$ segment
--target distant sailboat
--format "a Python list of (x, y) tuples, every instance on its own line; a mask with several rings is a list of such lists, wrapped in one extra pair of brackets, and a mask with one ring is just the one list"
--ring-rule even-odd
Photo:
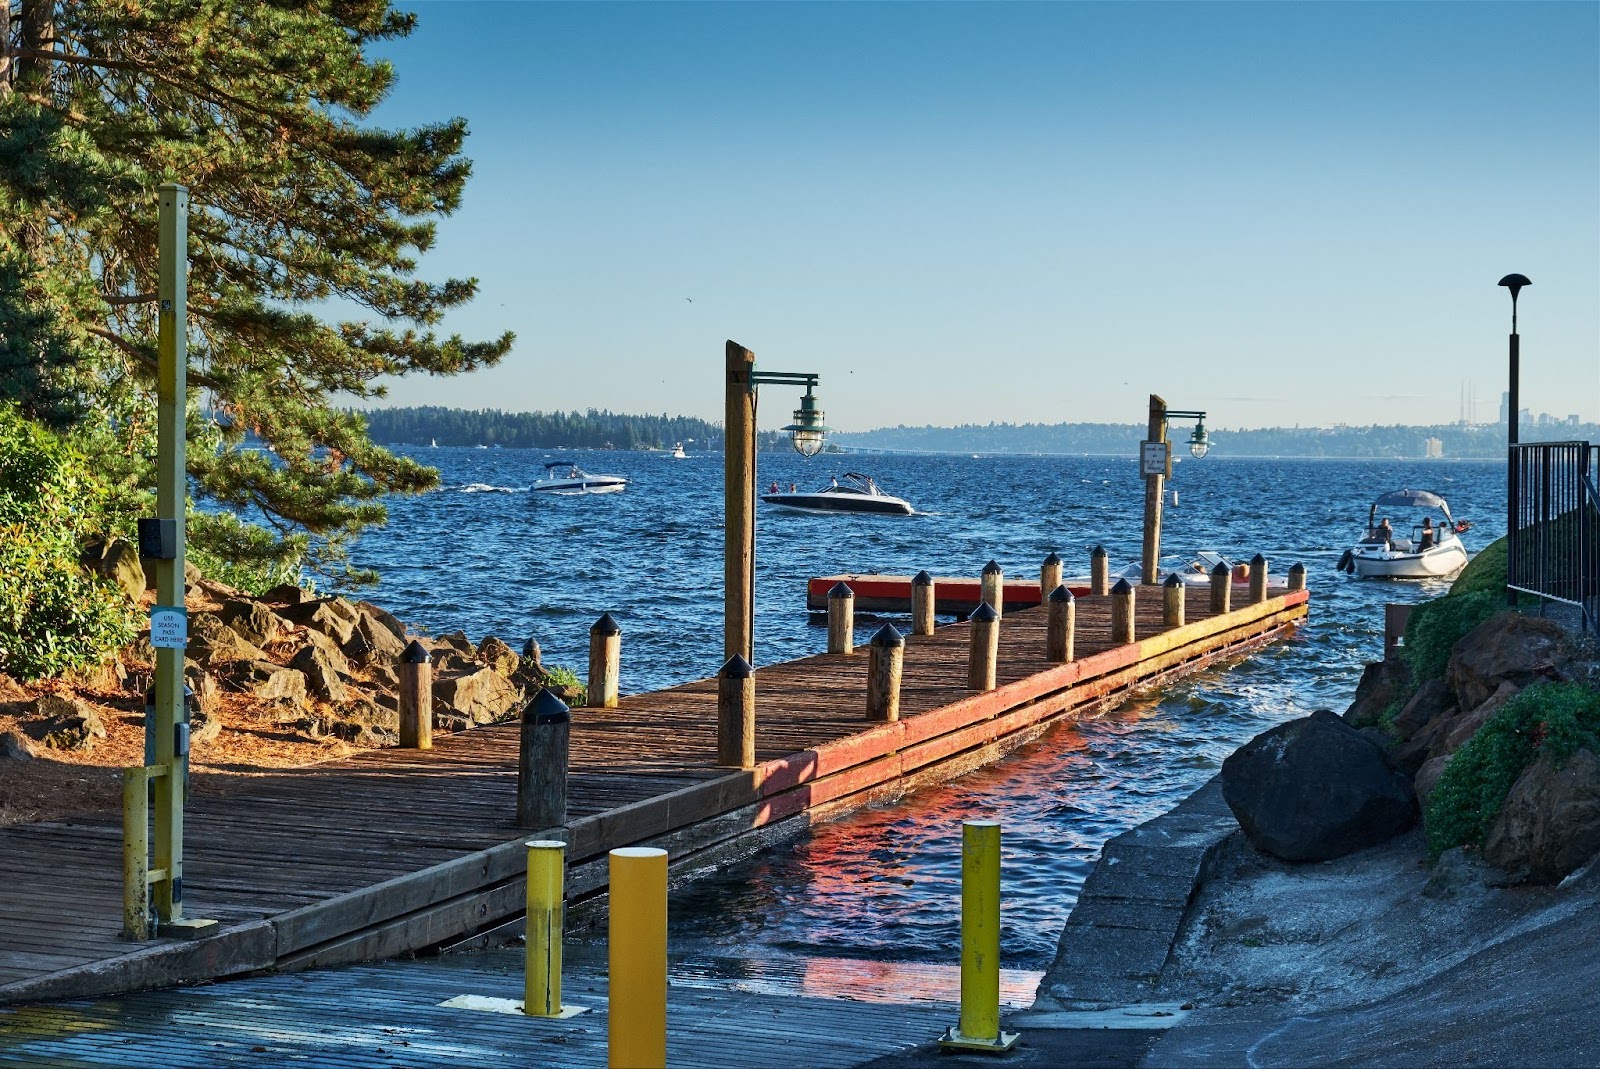
[(436, 439), (430, 439), (430, 448), (438, 448)]

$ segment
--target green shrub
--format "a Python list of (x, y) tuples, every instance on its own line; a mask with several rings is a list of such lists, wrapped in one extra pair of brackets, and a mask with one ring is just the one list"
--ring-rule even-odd
[(1484, 591), (1498, 593), (1503, 602), (1507, 577), (1508, 542), (1503, 536), (1476, 554), (1451, 585), (1448, 596), (1457, 596)]
[(97, 664), (135, 635), (134, 608), (121, 591), (78, 566), (81, 539), (101, 526), (103, 495), (81, 456), (50, 432), (22, 415), (14, 404), (0, 404), (0, 671), (25, 679), (35, 679)]
[(1425, 818), (1430, 852), (1434, 857), (1453, 846), (1480, 845), (1519, 775), (1543, 753), (1549, 752), (1559, 761), (1586, 745), (1600, 753), (1600, 693), (1573, 683), (1531, 685), (1507, 702), (1451, 757), (1430, 798)]
[(1443, 679), (1453, 645), (1486, 619), (1505, 608), (1503, 585), (1499, 591), (1480, 590), (1459, 595), (1452, 594), (1416, 605), (1411, 612), (1405, 632), (1403, 655), (1412, 671), (1413, 687), (1418, 688), (1429, 679)]
[(545, 670), (547, 678), (547, 685), (554, 689), (564, 689), (572, 693), (576, 693), (579, 697), (572, 703), (575, 707), (587, 705), (587, 686), (574, 670), (559, 666), (548, 666)]

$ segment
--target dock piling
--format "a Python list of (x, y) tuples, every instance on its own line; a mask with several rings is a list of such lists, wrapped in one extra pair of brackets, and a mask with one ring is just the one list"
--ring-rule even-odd
[(983, 601), (987, 602), (998, 616), (1003, 614), (1004, 587), (1002, 567), (992, 558), (981, 571), (981, 594)]
[(1163, 583), (1163, 624), (1167, 627), (1179, 627), (1185, 624), (1186, 594), (1186, 587), (1179, 575), (1174, 573)]
[(610, 912), (608, 929), (609, 989), (608, 1060), (609, 1069), (652, 1069), (666, 1066), (667, 956), (667, 851), (658, 848), (628, 847), (609, 851)]
[(718, 674), (717, 729), (718, 765), (746, 768), (753, 767), (755, 762), (755, 684), (753, 668), (742, 656), (735, 654), (723, 665)]
[(1062, 584), (1063, 578), (1063, 562), (1061, 557), (1053, 550), (1044, 560), (1041, 566), (1040, 579), (1040, 586), (1041, 598), (1047, 599), (1052, 591)]
[(1074, 596), (1067, 586), (1060, 584), (1047, 597), (1048, 614), (1047, 619), (1047, 656), (1051, 661), (1070, 662), (1074, 657), (1074, 638), (1076, 609)]
[(1250, 572), (1249, 599), (1251, 604), (1258, 604), (1266, 600), (1269, 568), (1267, 559), (1261, 554), (1257, 553), (1250, 562)]
[(914, 635), (930, 635), (934, 633), (935, 625), (935, 586), (933, 578), (926, 570), (920, 570), (913, 579), (911, 585), (912, 614), (913, 622), (912, 630)]
[(523, 709), (520, 731), (516, 808), (517, 827), (540, 829), (563, 826), (566, 821), (570, 723), (570, 712), (566, 704), (547, 689), (542, 689)]
[(1096, 545), (1092, 550), (1090, 556), (1090, 593), (1094, 596), (1104, 596), (1108, 593), (1109, 583), (1108, 573), (1109, 569), (1107, 552), (1102, 545)]
[(588, 680), (588, 706), (600, 708), (615, 708), (618, 703), (620, 664), (620, 644), (621, 628), (608, 612), (603, 614), (590, 629)]
[(870, 721), (888, 722), (898, 720), (905, 640), (893, 625), (885, 623), (869, 642), (869, 664), (866, 718)]
[(939, 1041), (942, 1049), (972, 1050), (999, 1053), (1009, 1050), (1016, 1043), (1020, 1035), (1000, 1030), (999, 1000), (1001, 827), (997, 821), (980, 820), (963, 822), (961, 922), (961, 991), (958, 1024), (946, 1031)]
[(1121, 578), (1111, 592), (1111, 637), (1113, 645), (1125, 645), (1135, 642), (1135, 621), (1134, 617), (1135, 601), (1134, 586), (1125, 578)]
[(562, 959), (565, 843), (553, 840), (527, 841), (527, 876), (526, 897), (524, 1015), (546, 1017), (563, 1017), (561, 981)]
[(414, 639), (401, 654), (398, 666), (399, 744), (400, 748), (432, 749), (432, 666), (428, 651)]
[(1209, 608), (1213, 615), (1225, 614), (1230, 611), (1232, 575), (1227, 563), (1218, 563), (1211, 572)]
[(831, 588), (828, 595), (828, 653), (851, 655), (854, 649), (853, 630), (854, 604), (854, 593), (847, 583), (840, 581)]
[(1287, 577), (1287, 589), (1291, 591), (1303, 590), (1306, 586), (1306, 569), (1303, 563), (1297, 562), (1288, 568)]
[(993, 690), (996, 685), (1000, 616), (986, 600), (975, 609), (969, 618), (971, 626), (969, 657), (968, 684), (969, 689), (985, 691)]

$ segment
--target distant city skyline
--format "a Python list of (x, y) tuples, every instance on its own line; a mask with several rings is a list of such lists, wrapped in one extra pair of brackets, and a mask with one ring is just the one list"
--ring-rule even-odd
[[(417, 33), (378, 51), (395, 62), (399, 84), (371, 121), (400, 127), (465, 115), (474, 170), (461, 212), (443, 221), (422, 277), (478, 276), (481, 297), (442, 326), (477, 338), (515, 329), (518, 347), (501, 367), (458, 379), (398, 380), (384, 404), (666, 413), (721, 419), (723, 340), (749, 345), (765, 369), (819, 372), (829, 423), (847, 432), (891, 425), (1141, 420), (1149, 392), (1234, 427), (1456, 422), (1465, 380), (1490, 399), (1504, 389), (1511, 301), (1496, 279), (1515, 270), (1534, 280), (1519, 298), (1523, 407), (1600, 421), (1600, 5), (1589, 3), (536, 4), (421, 1)], [(763, 387), (761, 427), (787, 423), (794, 392)]]

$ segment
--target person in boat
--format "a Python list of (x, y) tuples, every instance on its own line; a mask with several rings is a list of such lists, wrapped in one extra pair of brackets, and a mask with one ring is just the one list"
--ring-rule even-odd
[(1422, 524), (1421, 535), (1420, 550), (1425, 551), (1429, 549), (1434, 545), (1435, 537), (1435, 531), (1432, 522), (1431, 517), (1425, 517)]
[(771, 484), (769, 490), (770, 495), (779, 493), (779, 484), (775, 479)]
[(1393, 535), (1393, 531), (1389, 518), (1383, 517), (1375, 531), (1375, 536), (1377, 540), (1381, 541), (1387, 545), (1392, 539)]
[(797, 493), (797, 484), (792, 482), (790, 483), (789, 490), (790, 493)]
[(831, 479), (831, 484), (833, 488), (838, 488), (839, 485), (836, 476)]

